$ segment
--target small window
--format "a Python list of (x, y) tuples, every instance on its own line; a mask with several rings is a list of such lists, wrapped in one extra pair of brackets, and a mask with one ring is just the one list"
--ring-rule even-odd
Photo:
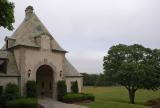
[(0, 86), (0, 97), (3, 93), (3, 86)]
[(7, 59), (0, 59), (0, 73), (6, 73), (7, 69)]

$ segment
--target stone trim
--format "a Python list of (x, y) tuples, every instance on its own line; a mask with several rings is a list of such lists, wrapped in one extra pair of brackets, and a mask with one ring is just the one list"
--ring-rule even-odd
[[(57, 88), (56, 90), (57, 86), (57, 83), (55, 82), (57, 82), (55, 77), (57, 76), (57, 71), (55, 66), (50, 62), (49, 63), (47, 59), (44, 59), (44, 60), (37, 63), (37, 65), (35, 65), (33, 71), (35, 74), (35, 76), (36, 76), (38, 68), (42, 66), (43, 65), (47, 65), (51, 67), (53, 71), (53, 97), (52, 95), (53, 99), (57, 99)], [(35, 78), (35, 79), (36, 79), (37, 78)]]

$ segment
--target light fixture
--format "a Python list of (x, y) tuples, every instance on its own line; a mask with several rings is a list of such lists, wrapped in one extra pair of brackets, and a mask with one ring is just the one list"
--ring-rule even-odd
[(28, 73), (28, 78), (29, 78), (31, 74), (31, 70), (29, 68)]

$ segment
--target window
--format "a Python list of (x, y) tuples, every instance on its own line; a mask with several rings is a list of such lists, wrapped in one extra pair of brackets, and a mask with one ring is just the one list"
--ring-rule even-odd
[(7, 69), (7, 59), (0, 59), (0, 73), (6, 73)]
[(3, 86), (0, 86), (0, 97), (3, 93)]

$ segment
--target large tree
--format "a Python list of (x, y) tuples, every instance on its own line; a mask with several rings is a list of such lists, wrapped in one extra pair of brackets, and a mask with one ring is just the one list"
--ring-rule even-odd
[(156, 49), (153, 50), (149, 48), (146, 48), (141, 45), (136, 44), (128, 46), (129, 45), (120, 44), (119, 45), (113, 46), (109, 49), (108, 53), (104, 58), (104, 65), (103, 63), (104, 69), (104, 73), (107, 78), (112, 81), (118, 84), (123, 86), (128, 90), (129, 94), (130, 103), (134, 104), (135, 102), (135, 92), (139, 89), (148, 89), (155, 90), (159, 88), (160, 84), (160, 51)]
[(13, 3), (8, 1), (9, 0), (0, 0), (0, 27), (3, 27), (8, 29), (9, 30), (13, 30), (13, 25), (11, 24), (13, 24), (15, 20), (14, 19), (14, 4)]

